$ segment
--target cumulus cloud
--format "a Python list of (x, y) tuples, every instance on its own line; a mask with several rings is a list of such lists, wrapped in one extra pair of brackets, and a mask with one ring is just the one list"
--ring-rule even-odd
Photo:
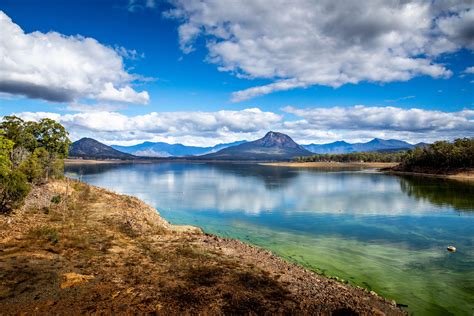
[(24, 112), (16, 115), (28, 120), (38, 120), (43, 117), (48, 117), (59, 121), (71, 132), (72, 138), (77, 139), (87, 135), (108, 143), (135, 143), (146, 140), (176, 142), (181, 142), (191, 145), (213, 145), (217, 143), (256, 138), (262, 131), (266, 131), (278, 125), (283, 116), (270, 112), (265, 112), (255, 107), (237, 111), (197, 112), (153, 112), (145, 115), (127, 116), (117, 112), (99, 111), (92, 111), (62, 115), (54, 113), (34, 112)]
[(262, 137), (269, 129), (286, 133), (302, 144), (313, 143), (323, 143), (341, 140), (353, 142), (370, 140), (375, 137), (387, 139), (396, 138), (415, 143), (422, 141), (431, 142), (442, 139), (452, 139), (462, 137), (474, 137), (474, 110), (464, 110), (456, 112), (448, 112), (417, 109), (405, 109), (397, 107), (371, 107), (359, 105), (351, 107), (305, 108), (285, 107), (283, 111), (297, 117), (289, 121), (282, 115), (253, 108), (235, 111), (197, 112), (154, 112), (143, 115), (129, 116), (114, 111), (89, 111), (88, 106), (78, 105), (78, 110), (85, 110), (78, 113), (64, 114), (37, 112), (25, 112), (17, 114), (28, 120), (37, 120), (43, 117), (55, 119), (65, 125), (74, 140), (87, 136), (92, 137), (109, 144), (121, 144), (128, 145), (146, 141), (163, 141), (171, 143), (182, 143), (188, 145), (207, 146), (240, 140), (252, 140)]
[[(149, 96), (146, 91), (137, 92), (130, 86), (138, 77), (126, 72), (122, 57), (117, 51), (100, 43), (96, 39), (79, 36), (67, 36), (54, 32), (43, 33), (39, 32), (26, 33), (4, 13), (0, 10), (0, 27), (2, 35), (0, 37), (0, 92), (16, 95), (21, 95), (31, 98), (36, 98), (54, 102), (67, 102), (85, 98), (141, 104), (149, 103)], [(122, 54), (127, 51), (131, 55), (133, 51), (122, 50)]]
[(186, 53), (192, 52), (197, 38), (201, 37), (206, 40), (209, 61), (218, 65), (219, 70), (250, 78), (263, 78), (275, 81), (266, 85), (235, 92), (231, 99), (236, 102), (278, 91), (317, 85), (336, 87), (350, 83), (355, 84), (362, 81), (379, 82), (406, 81), (416, 76), (425, 75), (435, 78), (447, 78), (453, 73), (435, 59), (442, 54), (454, 52), (464, 48), (474, 50), (474, 10), (472, 1), (425, 1), (421, 0), (405, 1), (374, 0), (370, 1), (295, 0), (290, 3), (286, 1), (251, 0), (222, 1), (218, 0), (175, 0), (173, 9), (164, 14), (180, 21), (179, 32), (181, 49)]
[(350, 107), (314, 108), (300, 109), (289, 106), (282, 109), (287, 113), (291, 113), (301, 119), (284, 122), (284, 129), (294, 131), (299, 134), (299, 137), (307, 142), (314, 142), (311, 137), (315, 131), (327, 131), (326, 138), (361, 141), (376, 137), (383, 138), (396, 138), (414, 142), (425, 141), (431, 142), (442, 139), (450, 139), (462, 137), (474, 137), (474, 110), (464, 110), (456, 112), (448, 112), (418, 109), (406, 109), (395, 107), (369, 107), (361, 105)]
[(456, 112), (447, 112), (418, 109), (404, 109), (396, 107), (368, 107), (361, 105), (350, 107), (315, 108), (305, 109), (300, 109), (289, 106), (283, 109), (285, 112), (293, 114), (304, 119), (303, 121), (298, 121), (297, 124), (307, 124), (315, 129), (334, 129), (357, 130), (387, 130), (400, 131), (421, 132), (435, 130), (445, 131), (446, 130), (465, 131), (474, 132), (474, 110), (464, 110)]

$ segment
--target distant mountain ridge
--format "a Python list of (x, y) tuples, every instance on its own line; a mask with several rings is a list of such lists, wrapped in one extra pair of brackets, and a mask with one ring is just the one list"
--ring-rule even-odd
[(411, 149), (415, 147), (426, 146), (426, 143), (420, 143), (414, 145), (404, 141), (393, 139), (386, 140), (377, 138), (375, 138), (370, 141), (365, 143), (350, 143), (343, 141), (337, 141), (332, 143), (324, 144), (313, 144), (301, 145), (306, 149), (314, 153), (321, 154), (342, 154), (356, 152), (386, 151), (390, 151), (405, 150)]
[(246, 142), (246, 140), (229, 143), (224, 143), (209, 147), (188, 146), (181, 144), (170, 144), (163, 142), (145, 142), (140, 144), (129, 146), (112, 145), (111, 147), (122, 152), (144, 157), (181, 157), (202, 155), (215, 152), (225, 148), (239, 145)]
[(127, 153), (124, 153), (104, 144), (97, 141), (91, 138), (84, 138), (72, 143), (69, 149), (69, 157), (73, 158), (94, 159), (119, 159), (121, 160), (136, 159), (137, 157)]
[(270, 131), (263, 138), (250, 142), (242, 141), (220, 144), (210, 147), (187, 146), (180, 144), (175, 144), (147, 142), (131, 146), (109, 146), (90, 138), (83, 138), (73, 143), (70, 147), (69, 156), (74, 158), (93, 159), (118, 159), (125, 160), (167, 157), (185, 157), (191, 159), (230, 160), (288, 160), (298, 156), (306, 156), (316, 154), (340, 154), (356, 152), (388, 152), (405, 150), (429, 145), (425, 143), (411, 144), (404, 141), (393, 139), (386, 140), (377, 138), (365, 143), (350, 143), (343, 141), (338, 141), (326, 144), (316, 144), (300, 145), (295, 142), (287, 135), (281, 133)]
[(257, 140), (226, 148), (214, 153), (203, 155), (196, 158), (200, 159), (221, 160), (287, 160), (299, 156), (308, 156), (313, 154), (296, 143), (287, 135), (281, 133), (270, 131), (264, 137)]

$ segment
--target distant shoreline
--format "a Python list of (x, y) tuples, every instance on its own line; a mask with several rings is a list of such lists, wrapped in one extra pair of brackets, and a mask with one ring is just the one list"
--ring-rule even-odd
[(110, 159), (106, 160), (88, 159), (81, 159), (67, 158), (69, 159), (64, 159), (64, 163), (67, 165), (82, 164), (105, 164), (124, 163), (129, 163), (134, 162), (136, 161), (130, 160), (118, 160)]
[(329, 168), (327, 169), (333, 168), (337, 169), (338, 168), (352, 168), (356, 167), (361, 168), (378, 168), (376, 169), (385, 168), (390, 168), (399, 164), (397, 163), (371, 162), (272, 162), (270, 163), (260, 163), (260, 165), (271, 166), (287, 167), (298, 168)]

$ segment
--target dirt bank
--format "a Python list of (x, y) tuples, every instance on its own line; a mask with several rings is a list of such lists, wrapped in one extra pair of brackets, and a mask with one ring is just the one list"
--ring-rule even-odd
[(172, 226), (159, 216), (156, 210), (135, 198), (118, 194), (70, 180), (53, 182), (33, 190), (22, 209), (10, 216), (0, 215), (0, 309), (4, 315), (23, 314), (135, 313), (180, 314), (254, 314), (273, 313), (277, 314), (372, 315), (403, 315), (394, 302), (387, 301), (373, 293), (328, 279), (286, 262), (268, 252), (236, 241), (205, 234), (195, 227)]
[(274, 163), (262, 163), (262, 165), (271, 166), (291, 167), (300, 168), (329, 168), (327, 169), (335, 168), (333, 169), (342, 168), (387, 168), (396, 166), (398, 163), (371, 162), (276, 162)]

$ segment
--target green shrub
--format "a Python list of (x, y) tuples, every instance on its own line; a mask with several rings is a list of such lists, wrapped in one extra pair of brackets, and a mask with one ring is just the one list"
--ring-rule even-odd
[(12, 167), (12, 163), (10, 158), (11, 152), (12, 152), (14, 143), (10, 140), (2, 136), (0, 136), (0, 176), (6, 176), (10, 171)]
[(30, 186), (25, 175), (21, 171), (17, 170), (13, 170), (9, 175), (0, 175), (0, 213), (9, 213), (14, 209), (22, 205), (24, 199), (30, 191)]
[(51, 202), (51, 203), (55, 204), (59, 204), (61, 201), (61, 197), (60, 195), (56, 195), (52, 197)]

